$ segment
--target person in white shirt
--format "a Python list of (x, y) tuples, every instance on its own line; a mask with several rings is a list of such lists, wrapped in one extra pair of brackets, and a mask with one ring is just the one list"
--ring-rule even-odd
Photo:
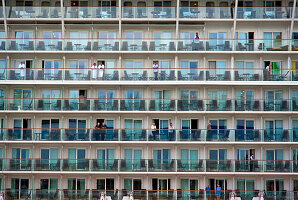
[(265, 67), (266, 72), (265, 76), (266, 74), (266, 80), (269, 80), (270, 79), (270, 75), (271, 65), (270, 63), (269, 65)]
[(168, 137), (171, 142), (175, 137), (175, 128), (173, 124), (174, 123), (170, 123), (169, 130), (169, 136)]
[(24, 80), (25, 75), (25, 71), (26, 67), (24, 63), (22, 61), (18, 67), (20, 70), (20, 76), (21, 80)]
[(152, 134), (153, 136), (153, 140), (156, 140), (156, 136), (157, 128), (154, 122), (151, 127)]
[(98, 67), (98, 79), (101, 80), (103, 79), (104, 74), (104, 70), (105, 66), (104, 65), (102, 61)]
[(157, 80), (158, 80), (158, 70), (159, 66), (158, 65), (154, 60), (153, 65), (154, 79)]
[(91, 72), (92, 76), (92, 80), (95, 80), (97, 77), (97, 67), (95, 62), (91, 67), (91, 70), (92, 74)]

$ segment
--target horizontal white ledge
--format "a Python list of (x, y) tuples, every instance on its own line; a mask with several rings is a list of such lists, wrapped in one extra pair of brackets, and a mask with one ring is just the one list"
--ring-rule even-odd
[(55, 111), (48, 110), (50, 111), (30, 110), (26, 111), (22, 110), (21, 111), (13, 110), (3, 110), (5, 111), (0, 111), (0, 114), (4, 113), (5, 114), (39, 114), (50, 113), (48, 114), (54, 113), (58, 115), (59, 114), (98, 114), (147, 114), (197, 114), (245, 114), (243, 115), (251, 114), (255, 114), (270, 115), (274, 114), (275, 115), (297, 115), (298, 111), (91, 111), (93, 110), (87, 111), (59, 111), (53, 110)]
[(75, 175), (73, 174), (82, 175), (96, 174), (123, 175), (132, 175), (130, 174), (137, 175), (233, 175), (254, 176), (260, 176), (258, 175), (267, 176), (298, 176), (298, 173), (292, 173), (294, 172), (289, 173), (285, 172), (286, 173), (275, 172), (277, 173), (271, 172), (167, 172), (163, 171), (157, 172), (143, 172), (133, 171), (129, 172), (109, 171), (0, 171), (1, 174), (21, 174), (19, 173), (26, 174), (48, 174)]
[(102, 86), (124, 86), (128, 85), (129, 86), (133, 85), (144, 86), (156, 86), (156, 85), (160, 86), (164, 85), (165, 86), (189, 85), (189, 86), (193, 85), (195, 86), (199, 85), (212, 86), (265, 86), (298, 86), (298, 81), (120, 81), (90, 81), (68, 80), (12, 80), (0, 80), (0, 85), (37, 85), (35, 86), (42, 85), (84, 85), (97, 86), (95, 85)]
[(153, 145), (165, 145), (163, 144), (172, 145), (224, 145), (255, 145), (269, 145), (267, 146), (274, 145), (283, 145), (287, 146), (292, 145), (297, 145), (298, 143), (298, 142), (242, 142), (236, 141), (238, 142), (224, 141), (213, 141), (215, 142), (209, 141), (157, 141), (24, 141), (17, 140), (13, 141), (0, 141), (0, 144), (54, 144), (52, 143), (59, 144), (81, 144), (85, 145), (102, 144), (132, 144)]

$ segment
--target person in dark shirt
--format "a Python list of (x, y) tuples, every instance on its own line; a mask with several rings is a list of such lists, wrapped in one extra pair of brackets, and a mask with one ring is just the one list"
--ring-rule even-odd
[(96, 140), (99, 140), (101, 136), (100, 129), (101, 129), (101, 125), (100, 122), (97, 122), (96, 127), (95, 125), (95, 129), (93, 133), (94, 133), (94, 136)]
[(109, 128), (105, 125), (104, 121), (101, 126), (102, 129), (106, 129)]
[(231, 17), (233, 20), (234, 16), (234, 11), (235, 5), (235, 1), (232, 1), (231, 6)]
[(100, 121), (99, 123), (98, 121), (95, 127), (95, 129), (100, 129), (101, 127)]

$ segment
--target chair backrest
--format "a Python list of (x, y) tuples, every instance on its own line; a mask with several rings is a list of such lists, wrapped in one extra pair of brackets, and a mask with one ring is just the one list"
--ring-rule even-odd
[(62, 50), (62, 41), (58, 41), (57, 46), (57, 50)]
[(33, 50), (34, 48), (34, 42), (33, 41), (29, 41), (28, 48), (28, 50)]
[(93, 50), (96, 51), (98, 50), (98, 42), (94, 42), (93, 45)]
[(178, 51), (182, 51), (183, 49), (183, 41), (178, 41)]
[(174, 42), (170, 42), (169, 45), (169, 50), (171, 51), (175, 51), (175, 43)]
[(66, 49), (66, 50), (71, 51), (73, 50), (72, 42), (67, 42)]
[(199, 76), (199, 80), (203, 80), (204, 78), (204, 71), (200, 71)]
[(5, 50), (5, 41), (2, 41), (1, 43), (0, 50)]
[(147, 41), (142, 41), (142, 51), (148, 51), (148, 48)]
[(154, 41), (150, 41), (149, 51), (155, 51), (155, 42)]
[(225, 71), (224, 80), (231, 80), (231, 76), (230, 71)]
[(210, 80), (210, 72), (208, 71), (206, 71), (206, 80)]
[(155, 101), (154, 100), (150, 100), (149, 109), (150, 111), (154, 111), (155, 109)]
[(178, 80), (183, 80), (182, 74), (181, 71), (178, 71)]
[(85, 46), (85, 50), (90, 51), (91, 49), (91, 42), (88, 42), (86, 48)]
[(127, 41), (123, 41), (122, 46), (122, 51), (128, 51), (128, 42)]
[(112, 48), (113, 51), (119, 51), (119, 42), (117, 40), (114, 44), (114, 46)]

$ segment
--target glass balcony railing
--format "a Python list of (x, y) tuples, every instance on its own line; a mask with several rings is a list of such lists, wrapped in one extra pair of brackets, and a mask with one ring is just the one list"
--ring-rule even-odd
[[(237, 12), (237, 19), (245, 19), (249, 20), (258, 19), (264, 19), (268, 20), (273, 19), (290, 19), (292, 14), (292, 7), (238, 7)], [(233, 19), (235, 13), (235, 8), (227, 7), (198, 7), (179, 7), (179, 19)], [(66, 19), (115, 19), (120, 17), (118, 14), (119, 7), (63, 7), (64, 17)], [(44, 18), (49, 19), (53, 18), (56, 19), (61, 18), (61, 7), (38, 7), (6, 6), (7, 18), (28, 19), (42, 19)], [(176, 7), (122, 7), (122, 19), (176, 19)], [(3, 11), (0, 9), (0, 18), (3, 18)]]
[(231, 7), (180, 7), (179, 14), (179, 18), (182, 19), (232, 19)]
[(290, 19), (292, 15), (292, 7), (238, 7), (237, 14), (237, 19)]
[(212, 128), (207, 130), (205, 129), (159, 129), (155, 130), (147, 129), (115, 129), (111, 128), (103, 129), (91, 129), (83, 128), (79, 129), (63, 128), (50, 129), (42, 128), (27, 129), (15, 128), (2, 128), (0, 131), (0, 139), (7, 141), (87, 141), (161, 141), (170, 141), (209, 142), (297, 142), (298, 138), (297, 129), (220, 129)]
[[(33, 198), (40, 199), (47, 199), (47, 198), (56, 200), (59, 199), (98, 199), (103, 198), (115, 200), (118, 199), (127, 199), (131, 196), (135, 199), (202, 199), (214, 199), (229, 200), (232, 195), (235, 195), (235, 197), (241, 197), (241, 199), (245, 199), (260, 198), (266, 195), (266, 197), (270, 197), (270, 199), (283, 199), (285, 200), (296, 199), (298, 193), (295, 191), (289, 191), (285, 190), (277, 191), (244, 190), (235, 190), (229, 189), (218, 192), (215, 190), (205, 191), (205, 189), (187, 190), (183, 190), (179, 189), (175, 190), (172, 189), (168, 190), (155, 190), (137, 189), (133, 190), (121, 189), (112, 190), (96, 189), (71, 190), (69, 189), (15, 189), (7, 188), (2, 190), (5, 194), (6, 198), (11, 199), (29, 199)], [(61, 184), (60, 180), (58, 184)]]
[[(208, 111), (235, 111), (239, 112), (244, 111), (258, 112), (262, 111), (271, 112), (294, 112), (298, 111), (297, 103), (298, 100), (294, 99), (236, 99), (238, 100), (230, 99), (206, 99), (208, 100), (195, 99), (121, 99), (116, 98), (110, 99), (88, 98), (11, 98), (0, 98), (0, 111), (71, 111), (118, 111), (155, 111), (153, 112), (174, 111), (184, 112), (187, 111), (197, 112)], [(142, 133), (134, 133), (137, 134), (142, 135)]]
[(109, 19), (114, 19), (119, 17), (118, 14), (118, 7), (64, 7), (64, 18), (69, 19), (86, 19), (90, 18)]
[(121, 51), (128, 52), (174, 52), (235, 52), (251, 52), (286, 51), (297, 51), (298, 47), (296, 47), (297, 40), (276, 39), (272, 40), (273, 39), (238, 40), (224, 39), (186, 39), (180, 40), (164, 38), (160, 39), (147, 39), (143, 38), (129, 39), (103, 38), (96, 38), (92, 39), (88, 38), (75, 38), (43, 39), (39, 38), (35, 39), (14, 39), (4, 38), (1, 43), (0, 50), (3, 51), (45, 51), (49, 52), (66, 51), (71, 51), (76, 52), (80, 51), (89, 52), (117, 52)]
[(122, 10), (122, 18), (127, 19), (171, 19), (175, 19), (176, 17), (176, 7), (123, 7)]
[(3, 171), (104, 171), (139, 172), (264, 172), (262, 173), (270, 172), (287, 173), (298, 172), (298, 160), (232, 160), (226, 159), (222, 160), (198, 159), (186, 159), (188, 160), (180, 159), (111, 159), (107, 160), (97, 159), (57, 159), (53, 160), (47, 159), (2, 159), (1, 162)]
[(24, 7), (20, 6), (16, 7), (10, 7), (6, 6), (6, 12), (7, 18), (27, 19), (34, 18), (40, 19), (44, 18), (47, 19), (51, 19), (51, 18), (60, 20), (61, 18), (61, 8), (59, 7), (30, 7), (28, 6)]
[[(23, 7), (20, 6), (16, 7), (6, 7), (7, 18), (20, 19), (26, 18), (27, 19), (42, 19), (44, 18), (49, 19), (53, 18), (54, 19), (61, 19), (61, 7), (28, 7), (30, 6)], [(114, 19), (119, 17), (118, 14), (118, 8), (116, 7), (63, 7), (64, 17), (66, 19), (86, 19), (90, 18), (105, 19)]]
[(24, 81), (31, 80), (37, 80), (39, 81), (44, 80), (48, 81), (52, 80), (83, 81), (242, 81), (298, 81), (298, 74), (296, 70), (280, 69), (273, 69), (269, 71), (259, 68), (243, 69), (237, 68), (233, 69), (229, 68), (221, 69), (195, 68), (197, 69), (181, 68), (159, 68), (155, 74), (152, 68), (107, 68), (103, 69), (103, 75), (99, 77), (99, 69), (92, 69), (86, 66), (79, 68), (54, 68), (56, 69), (48, 68), (28, 68), (24, 69), (14, 68), (0, 68), (0, 80), (20, 80)]

